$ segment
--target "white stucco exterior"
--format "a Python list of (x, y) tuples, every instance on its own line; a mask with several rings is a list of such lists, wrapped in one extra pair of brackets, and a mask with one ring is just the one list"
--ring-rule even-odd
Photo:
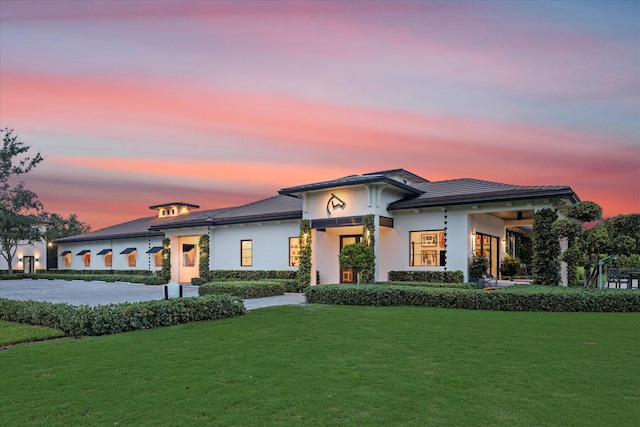
[[(152, 206), (160, 211), (160, 218), (141, 220), (136, 238), (104, 239), (105, 232), (97, 232), (95, 241), (90, 235), (58, 241), (59, 255), (70, 251), (72, 258), (71, 266), (66, 267), (62, 256), (59, 261), (59, 269), (134, 269), (159, 270), (153, 255), (145, 252), (161, 246), (164, 236), (170, 239), (172, 280), (185, 283), (198, 276), (199, 255), (198, 244), (202, 234), (208, 234), (210, 239), (209, 270), (297, 270), (290, 263), (292, 252), (289, 239), (299, 237), (301, 220), (310, 220), (312, 227), (312, 284), (316, 284), (316, 271), (322, 283), (340, 283), (346, 277), (339, 267), (338, 259), (342, 238), (362, 235), (364, 215), (374, 215), (375, 229), (376, 281), (386, 281), (390, 271), (399, 270), (463, 271), (466, 280), (469, 260), (478, 250), (476, 244), (480, 236), (491, 244), (491, 256), (495, 267), (505, 254), (506, 227), (531, 225), (535, 211), (546, 208), (555, 209), (560, 214), (578, 198), (568, 187), (524, 187), (467, 179), (431, 183), (403, 170), (394, 170), (283, 189), (280, 196), (225, 210), (191, 212), (199, 206), (186, 204), (190, 209), (182, 209), (179, 203)], [(137, 264), (129, 267), (127, 255), (120, 254), (128, 248), (137, 248)], [(111, 267), (105, 265), (104, 256), (93, 255), (112, 247), (113, 260)], [(92, 254), (90, 266), (85, 267), (80, 253), (87, 250)], [(130, 228), (134, 222), (114, 227), (112, 234), (123, 228)], [(149, 235), (143, 235), (148, 228)]]

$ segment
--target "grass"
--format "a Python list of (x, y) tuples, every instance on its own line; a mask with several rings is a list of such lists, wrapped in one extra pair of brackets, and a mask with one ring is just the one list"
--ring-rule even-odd
[(44, 327), (34, 326), (24, 324), (12, 323), (4, 321), (0, 321), (0, 346), (4, 346), (24, 342), (44, 340), (59, 337), (63, 335), (63, 331), (57, 329)]
[(640, 313), (525, 313), (452, 310), (409, 307), (380, 308), (309, 305), (261, 309), (237, 318), (105, 336), (47, 341), (13, 346), (0, 353), (0, 425), (110, 425), (335, 426), (446, 425), (503, 426), (631, 426), (640, 425), (640, 339)]

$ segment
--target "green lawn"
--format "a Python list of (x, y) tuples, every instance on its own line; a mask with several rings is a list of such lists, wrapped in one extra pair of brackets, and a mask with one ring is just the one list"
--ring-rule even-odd
[(196, 425), (251, 426), (276, 425), (325, 426), (471, 425), (476, 426), (640, 426), (640, 313), (538, 313), (470, 311), (407, 307), (380, 308), (311, 305), (262, 309), (237, 318), (98, 337), (56, 340), (16, 345), (0, 352), (0, 425), (30, 425), (181, 426)]
[(63, 331), (52, 328), (35, 326), (24, 324), (12, 323), (4, 321), (0, 321), (0, 346), (8, 345), (17, 343), (42, 340), (54, 338), (64, 335)]

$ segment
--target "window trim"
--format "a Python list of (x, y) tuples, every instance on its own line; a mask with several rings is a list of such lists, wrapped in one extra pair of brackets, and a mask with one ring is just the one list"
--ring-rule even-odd
[[(242, 239), (240, 242), (240, 267), (253, 267), (253, 239)], [(249, 248), (244, 248), (244, 243), (249, 243)], [(245, 251), (249, 251), (249, 256), (245, 256)], [(248, 263), (245, 263), (245, 260), (248, 260)]]

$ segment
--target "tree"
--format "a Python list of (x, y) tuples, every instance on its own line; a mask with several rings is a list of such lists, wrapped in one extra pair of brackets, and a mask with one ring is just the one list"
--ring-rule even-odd
[(27, 173), (36, 167), (43, 159), (39, 152), (33, 157), (26, 155), (31, 148), (20, 140), (12, 129), (6, 128), (0, 131), (3, 135), (3, 145), (0, 151), (0, 253), (8, 264), (9, 273), (13, 273), (12, 267), (13, 259), (20, 244), (31, 244), (41, 241), (44, 237), (37, 226), (38, 222), (37, 212), (43, 208), (35, 193), (25, 188), (23, 182), (12, 183), (19, 176)]
[(298, 270), (296, 274), (296, 280), (297, 284), (301, 289), (309, 286), (311, 282), (312, 259), (312, 250), (311, 245), (312, 241), (311, 230), (311, 224), (309, 220), (303, 219), (300, 224), (299, 243), (300, 250), (299, 257), (299, 263)]
[(339, 263), (341, 269), (355, 269), (357, 285), (360, 283), (360, 271), (369, 267), (371, 264), (375, 262), (375, 255), (373, 249), (364, 243), (352, 243), (344, 246), (339, 255)]
[(552, 209), (547, 208), (537, 211), (534, 215), (534, 221), (532, 231), (532, 239), (533, 257), (532, 262), (533, 278), (534, 284), (556, 286), (560, 283), (560, 258), (561, 249), (559, 240), (552, 228), (553, 224), (558, 218), (557, 213)]
[(67, 219), (56, 213), (42, 212), (39, 217), (40, 221), (47, 223), (47, 228), (45, 233), (45, 237), (48, 243), (47, 250), (47, 266), (50, 268), (57, 268), (57, 246), (55, 240), (65, 237), (73, 236), (90, 232), (92, 227), (79, 220), (76, 214), (70, 214)]

